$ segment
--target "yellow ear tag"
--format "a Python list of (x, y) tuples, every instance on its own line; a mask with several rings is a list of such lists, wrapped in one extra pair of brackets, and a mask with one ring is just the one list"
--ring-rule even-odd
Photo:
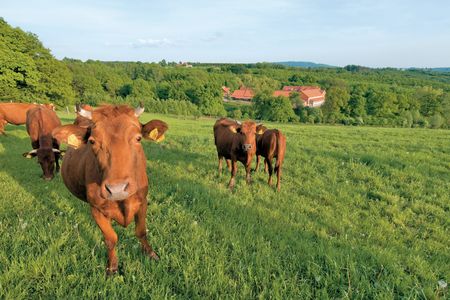
[(231, 126), (229, 128), (233, 133), (237, 133), (237, 129), (235, 127)]
[(159, 143), (160, 142), (164, 140), (166, 138), (164, 137), (166, 136), (162, 135), (155, 141)]
[(81, 142), (76, 136), (75, 134), (70, 134), (72, 135), (69, 135), (67, 144), (72, 147), (76, 149), (80, 146)]
[(261, 129), (256, 133), (260, 135), (264, 133), (265, 132)]
[(157, 140), (158, 134), (158, 130), (159, 129), (155, 128), (149, 133), (148, 137), (153, 140)]

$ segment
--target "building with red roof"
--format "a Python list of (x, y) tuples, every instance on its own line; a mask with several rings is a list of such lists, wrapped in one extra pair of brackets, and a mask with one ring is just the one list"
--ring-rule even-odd
[(226, 87), (227, 86), (222, 86), (223, 97), (227, 98), (229, 97), (231, 93), (230, 88)]
[(278, 97), (278, 96), (289, 97), (292, 92), (299, 92), (300, 98), (304, 101), (304, 105), (310, 107), (318, 107), (324, 104), (325, 101), (326, 91), (323, 90), (316, 86), (284, 86), (282, 90), (274, 91), (273, 96)]
[(231, 98), (237, 100), (241, 100), (252, 101), (250, 100), (254, 97), (254, 93), (252, 89), (251, 88), (243, 87), (239, 88), (241, 89), (236, 90), (231, 94)]

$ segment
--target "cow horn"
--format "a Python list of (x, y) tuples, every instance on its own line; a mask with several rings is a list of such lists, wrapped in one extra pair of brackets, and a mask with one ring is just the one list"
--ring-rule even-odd
[(62, 152), (58, 149), (54, 148), (51, 150), (55, 153), (60, 153)]
[(238, 125), (242, 125), (242, 123), (240, 121), (236, 120), (236, 122)]
[(37, 154), (37, 149), (34, 149), (28, 152), (26, 152), (22, 154), (24, 156), (22, 157), (31, 158), (33, 157), (33, 154)]
[(140, 102), (139, 107), (135, 108), (135, 116), (138, 117), (143, 113), (145, 109), (142, 102)]
[(78, 110), (79, 115), (86, 118), (90, 120), (92, 120), (92, 112), (84, 109), (80, 107), (79, 108), (79, 112)]

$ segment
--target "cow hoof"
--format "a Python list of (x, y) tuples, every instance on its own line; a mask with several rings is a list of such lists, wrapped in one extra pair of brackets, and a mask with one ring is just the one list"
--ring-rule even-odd
[(160, 259), (158, 255), (157, 256), (156, 252), (152, 251), (152, 252), (147, 254), (150, 258), (156, 261), (159, 261)]
[(114, 267), (108, 267), (106, 268), (106, 272), (107, 276), (111, 276), (117, 273), (118, 271), (118, 267), (116, 266)]

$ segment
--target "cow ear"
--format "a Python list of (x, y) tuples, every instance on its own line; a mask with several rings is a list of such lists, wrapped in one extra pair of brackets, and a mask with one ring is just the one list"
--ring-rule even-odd
[(165, 138), (164, 134), (168, 129), (168, 124), (160, 120), (152, 120), (150, 121), (144, 125), (141, 124), (142, 127), (141, 132), (142, 132), (142, 136), (146, 139), (152, 140), (157, 142), (161, 142)]
[(258, 124), (256, 128), (256, 133), (260, 135), (264, 133), (266, 129), (264, 125), (262, 124)]
[(241, 126), (232, 125), (228, 127), (230, 131), (232, 131), (234, 133), (240, 133), (241, 131)]
[(76, 125), (70, 124), (71, 125), (66, 125), (55, 128), (52, 132), (52, 136), (61, 143), (64, 143), (76, 149), (81, 145), (86, 143), (88, 136), (89, 128), (80, 127)]
[(37, 154), (37, 149), (34, 149), (28, 152), (26, 152), (22, 154), (23, 156), (24, 157), (29, 159), (34, 158)]

